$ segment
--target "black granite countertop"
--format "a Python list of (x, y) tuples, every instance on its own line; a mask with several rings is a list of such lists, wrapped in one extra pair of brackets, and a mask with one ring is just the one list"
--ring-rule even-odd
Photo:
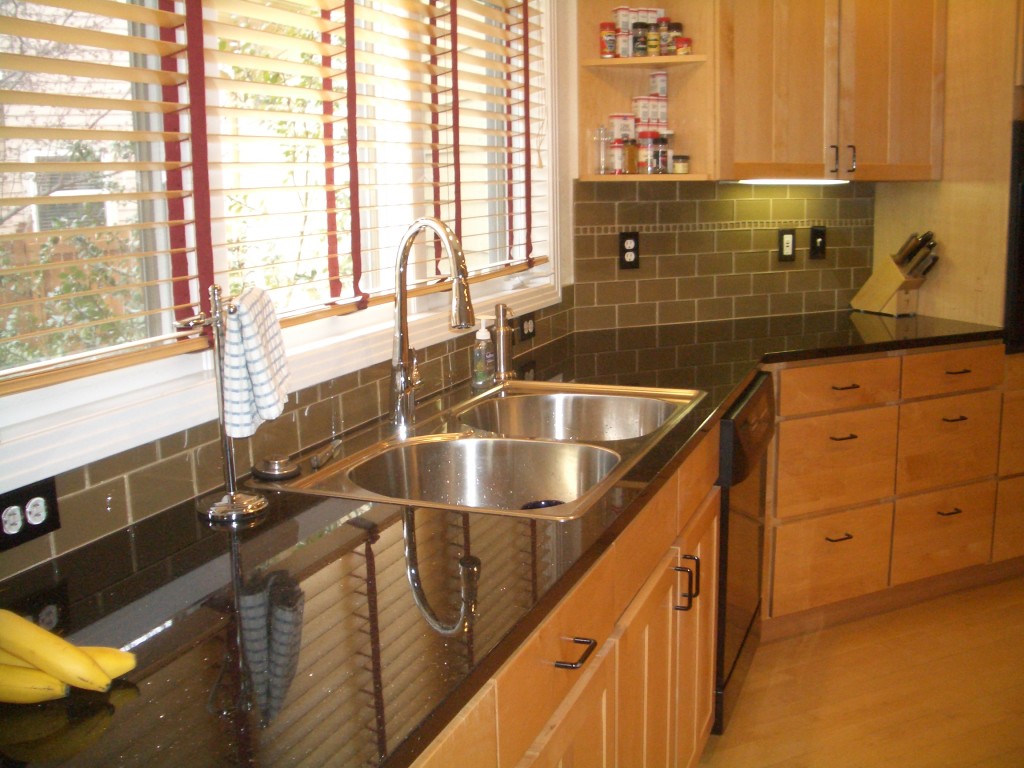
[[(287, 493), (270, 493), (270, 510), (256, 527), (238, 531), (212, 530), (201, 523), (189, 503), (0, 584), (0, 605), (49, 623), (81, 645), (132, 646), (140, 665), (109, 694), (74, 694), (69, 701), (30, 707), (36, 722), (53, 721), (53, 733), (29, 744), (9, 744), (27, 709), (10, 705), (0, 708), (0, 748), (5, 766), (39, 762), (50, 748), (48, 764), (84, 766), (330, 765), (335, 766), (406, 765), (494, 671), (606, 547), (751, 378), (759, 364), (1002, 338), (998, 328), (925, 317), (895, 319), (849, 312), (576, 333), (515, 360), (525, 377), (706, 390), (709, 397), (629, 472), (628, 478), (578, 521), (560, 522), (416, 509), (415, 524), (422, 580), (433, 609), (442, 617), (458, 611), (458, 556), (469, 551), (482, 560), (478, 617), (470, 630), (450, 639), (430, 630), (413, 601), (406, 577), (401, 508)], [(240, 665), (239, 645), (246, 647), (250, 664)]]

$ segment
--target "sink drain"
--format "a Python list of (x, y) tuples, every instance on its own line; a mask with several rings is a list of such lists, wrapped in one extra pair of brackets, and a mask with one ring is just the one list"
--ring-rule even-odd
[(525, 510), (541, 509), (561, 505), (565, 503), (560, 500), (547, 499), (543, 500), (537, 500), (528, 502), (522, 505), (520, 509)]

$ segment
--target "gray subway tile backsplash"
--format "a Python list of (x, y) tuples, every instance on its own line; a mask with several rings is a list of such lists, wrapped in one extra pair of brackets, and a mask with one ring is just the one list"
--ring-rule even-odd
[[(731, 368), (759, 358), (756, 337), (736, 344), (693, 338), (694, 320), (718, 320), (767, 324), (773, 316), (844, 307), (871, 273), (874, 186), (858, 183), (842, 187), (751, 187), (715, 182), (646, 184), (624, 181), (574, 184), (573, 284), (564, 288), (562, 305), (536, 312), (537, 337), (516, 347), (516, 354), (537, 347), (540, 367), (547, 349), (573, 331), (617, 330), (610, 339), (628, 342), (585, 354), (587, 345), (603, 344), (611, 334), (577, 335), (576, 375), (585, 378), (633, 365), (642, 379), (671, 387), (676, 369), (696, 366), (708, 387), (729, 379)], [(129, 526), (165, 524), (155, 513), (169, 510), (182, 517), (186, 538), (194, 535), (195, 518), (184, 502), (215, 490), (224, 483), (218, 425), (214, 420), (59, 475), (62, 530), (5, 553), (0, 569), (2, 579)], [(284, 417), (262, 426), (255, 437), (236, 441), (236, 469), (241, 476), (265, 453), (305, 449), (375, 420), (388, 411), (390, 362), (384, 361), (292, 394)], [(471, 333), (422, 351), (421, 364), (425, 392), (436, 391), (469, 378)], [(641, 233), (640, 269), (625, 271), (618, 269), (619, 232), (632, 230)], [(780, 226), (797, 229), (797, 260), (780, 264), (774, 251)], [(807, 260), (808, 230), (810, 225), (828, 226), (828, 254), (825, 260)], [(639, 329), (658, 324), (657, 338)], [(641, 355), (633, 350), (649, 343), (654, 347)]]

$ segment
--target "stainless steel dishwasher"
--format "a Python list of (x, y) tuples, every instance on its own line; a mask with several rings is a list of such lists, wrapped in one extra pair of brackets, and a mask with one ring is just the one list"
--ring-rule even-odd
[(742, 683), (759, 641), (767, 466), (767, 451), (773, 435), (775, 411), (774, 390), (770, 374), (760, 372), (722, 418), (719, 484), (721, 488), (719, 599), (717, 609), (717, 634), (715, 716), (712, 733), (721, 734), (735, 705)]

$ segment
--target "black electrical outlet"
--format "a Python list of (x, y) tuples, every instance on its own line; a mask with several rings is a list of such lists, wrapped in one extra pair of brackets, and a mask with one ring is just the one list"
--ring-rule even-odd
[(826, 226), (812, 226), (810, 229), (809, 259), (822, 259), (826, 258)]
[(796, 258), (795, 253), (796, 249), (795, 240), (795, 229), (778, 229), (778, 260), (781, 262), (793, 262)]
[(635, 231), (629, 232), (620, 232), (620, 239), (619, 267), (622, 269), (638, 269), (640, 265), (639, 259), (640, 255), (639, 240), (639, 233)]
[(0, 551), (10, 549), (60, 528), (56, 487), (54, 478), (49, 478), (0, 494), (0, 516), (2, 516), (2, 532), (0, 536)]
[(536, 322), (534, 313), (531, 312), (519, 317), (518, 320), (519, 341), (525, 341), (533, 338), (536, 334)]

